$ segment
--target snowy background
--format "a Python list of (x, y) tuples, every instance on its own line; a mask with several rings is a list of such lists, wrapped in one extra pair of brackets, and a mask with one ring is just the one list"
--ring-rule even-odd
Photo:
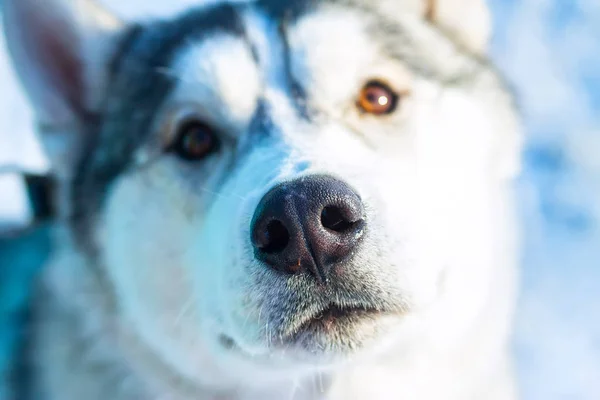
[[(496, 33), (491, 51), (493, 57), (517, 90), (525, 120), (528, 137), (524, 174), (520, 182), (520, 200), (525, 231), (525, 252), (523, 262), (523, 287), (519, 309), (515, 344), (522, 392), (524, 400), (600, 400), (600, 223), (600, 82), (600, 0), (488, 0), (494, 14)], [(5, 59), (4, 49), (0, 48), (0, 207), (0, 226), (26, 222), (29, 215), (21, 182), (6, 172), (7, 166), (14, 165), (34, 171), (42, 171), (47, 167), (31, 129), (28, 109)], [(172, 12), (193, 0), (164, 1), (160, 0), (106, 0), (114, 9), (127, 16), (158, 15)]]

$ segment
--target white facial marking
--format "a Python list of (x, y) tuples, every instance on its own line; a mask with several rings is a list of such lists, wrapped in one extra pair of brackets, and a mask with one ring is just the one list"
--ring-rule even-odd
[(368, 68), (377, 58), (378, 49), (376, 44), (371, 41), (365, 31), (364, 16), (352, 11), (344, 10), (333, 7), (323, 7), (322, 11), (304, 17), (289, 30), (289, 41), (293, 59), (292, 68), (293, 75), (306, 86), (308, 92), (319, 107), (325, 107), (329, 110), (338, 114), (345, 108), (347, 100), (355, 96), (361, 87), (366, 74), (373, 73)]
[[(380, 43), (373, 39), (368, 32), (368, 19), (360, 13), (333, 5), (323, 6), (320, 12), (308, 15), (290, 27), (289, 36), (292, 61), (292, 74), (304, 87), (312, 104), (319, 109), (327, 112), (330, 117), (342, 119), (354, 127), (365, 129), (365, 118), (357, 113), (356, 101), (362, 88), (371, 80), (385, 81), (398, 95), (410, 92), (413, 77), (405, 66), (397, 62), (392, 62), (384, 53)], [(401, 95), (398, 113), (386, 118), (399, 120), (406, 114), (409, 102)], [(373, 131), (391, 130), (396, 128), (393, 124), (382, 124), (378, 116), (373, 119)], [(388, 105), (389, 99), (382, 97), (376, 100), (382, 105)], [(381, 137), (391, 137), (393, 133), (387, 133)]]
[(261, 79), (257, 66), (253, 60), (251, 51), (242, 39), (228, 35), (222, 34), (204, 39), (201, 43), (191, 43), (189, 47), (183, 51), (171, 70), (165, 72), (178, 77), (179, 83), (172, 96), (171, 102), (183, 104), (196, 104), (200, 113), (206, 118), (208, 122), (224, 128), (229, 128), (239, 132), (248, 123), (255, 111), (257, 103), (257, 99), (261, 89)]

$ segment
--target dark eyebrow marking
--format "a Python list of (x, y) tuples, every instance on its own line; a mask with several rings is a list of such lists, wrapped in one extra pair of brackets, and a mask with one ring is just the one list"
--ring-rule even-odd
[(136, 23), (130, 26), (123, 35), (119, 41), (116, 52), (113, 55), (108, 65), (108, 71), (107, 76), (109, 77), (109, 81), (118, 73), (119, 67), (122, 63), (123, 59), (130, 53), (134, 44), (143, 31), (142, 26)]
[(256, 5), (264, 10), (265, 10), (270, 17), (277, 21), (284, 21), (282, 20), (294, 21), (298, 19), (303, 15), (313, 11), (322, 1), (320, 2), (316, 0), (259, 0)]

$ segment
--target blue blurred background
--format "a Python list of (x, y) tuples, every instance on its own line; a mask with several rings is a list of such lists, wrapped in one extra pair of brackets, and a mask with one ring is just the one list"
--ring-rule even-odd
[[(519, 194), (524, 231), (523, 278), (515, 342), (521, 388), (525, 400), (600, 399), (600, 231), (598, 221), (600, 214), (600, 0), (487, 0), (493, 12), (496, 29), (491, 54), (517, 91), (527, 133), (524, 173), (519, 182)], [(0, 45), (0, 198), (0, 231), (27, 223), (31, 215), (20, 178), (7, 172), (13, 165), (37, 173), (48, 168), (31, 129), (30, 112), (9, 68), (2, 41)], [(35, 251), (7, 242), (0, 242), (0, 324), (0, 373), (15, 334), (2, 316), (16, 309), (25, 297), (24, 286), (37, 267)], [(128, 17), (159, 15), (175, 12), (195, 0), (104, 0), (115, 10)], [(48, 245), (43, 234), (32, 239), (40, 252), (46, 251)]]

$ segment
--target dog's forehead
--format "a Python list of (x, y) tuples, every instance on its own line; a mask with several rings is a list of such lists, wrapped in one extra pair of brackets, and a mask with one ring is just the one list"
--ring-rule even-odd
[[(250, 94), (257, 90), (258, 85), (283, 88), (279, 93), (289, 91), (293, 78), (290, 69), (290, 53), (306, 51), (300, 55), (308, 61), (313, 50), (304, 51), (315, 44), (351, 64), (345, 70), (350, 71), (360, 59), (358, 50), (353, 52), (358, 58), (339, 57), (345, 51), (336, 44), (344, 44), (346, 50), (362, 45), (368, 47), (368, 40), (356, 41), (362, 34), (359, 18), (344, 18), (353, 7), (336, 1), (324, 1), (296, 0), (284, 5), (277, 1), (264, 0), (250, 3), (224, 3), (193, 9), (172, 20), (155, 22), (132, 27), (124, 39), (121, 48), (112, 61), (100, 143), (96, 142), (96, 150), (108, 154), (100, 160), (110, 160), (114, 167), (114, 154), (132, 154), (137, 146), (142, 143), (152, 131), (151, 126), (164, 103), (172, 100), (173, 91), (186, 85), (189, 95), (194, 84), (210, 90), (215, 97), (220, 97), (233, 114), (251, 112)], [(305, 19), (317, 21), (308, 27), (315, 34), (298, 35), (291, 49), (288, 34), (292, 34)], [(337, 10), (315, 13), (317, 9), (334, 5)], [(345, 38), (353, 42), (352, 47), (341, 41)], [(337, 37), (338, 41), (331, 41), (328, 35)], [(322, 43), (312, 43), (320, 37)], [(202, 97), (199, 90), (193, 96)], [(234, 84), (243, 80), (243, 86)], [(330, 32), (329, 26), (336, 30)]]
[[(366, 16), (349, 7), (321, 1), (318, 6), (309, 1), (298, 1), (281, 7), (279, 2), (262, 2), (235, 8), (236, 26), (241, 25), (243, 30), (220, 30), (204, 31), (202, 35), (192, 34), (187, 37), (172, 63), (163, 70), (176, 81), (167, 103), (178, 105), (192, 103), (204, 110), (203, 117), (211, 124), (224, 125), (225, 130), (241, 132), (241, 127), (249, 122), (252, 116), (258, 112), (258, 104), (266, 104), (270, 114), (277, 115), (276, 120), (288, 120), (295, 117), (306, 117), (306, 95), (314, 87), (319, 87), (322, 98), (329, 94), (346, 95), (345, 90), (354, 91), (353, 83), (359, 80), (357, 71), (361, 66), (370, 62), (377, 46), (373, 46), (365, 27)], [(342, 86), (323, 85), (323, 81), (344, 82)]]

